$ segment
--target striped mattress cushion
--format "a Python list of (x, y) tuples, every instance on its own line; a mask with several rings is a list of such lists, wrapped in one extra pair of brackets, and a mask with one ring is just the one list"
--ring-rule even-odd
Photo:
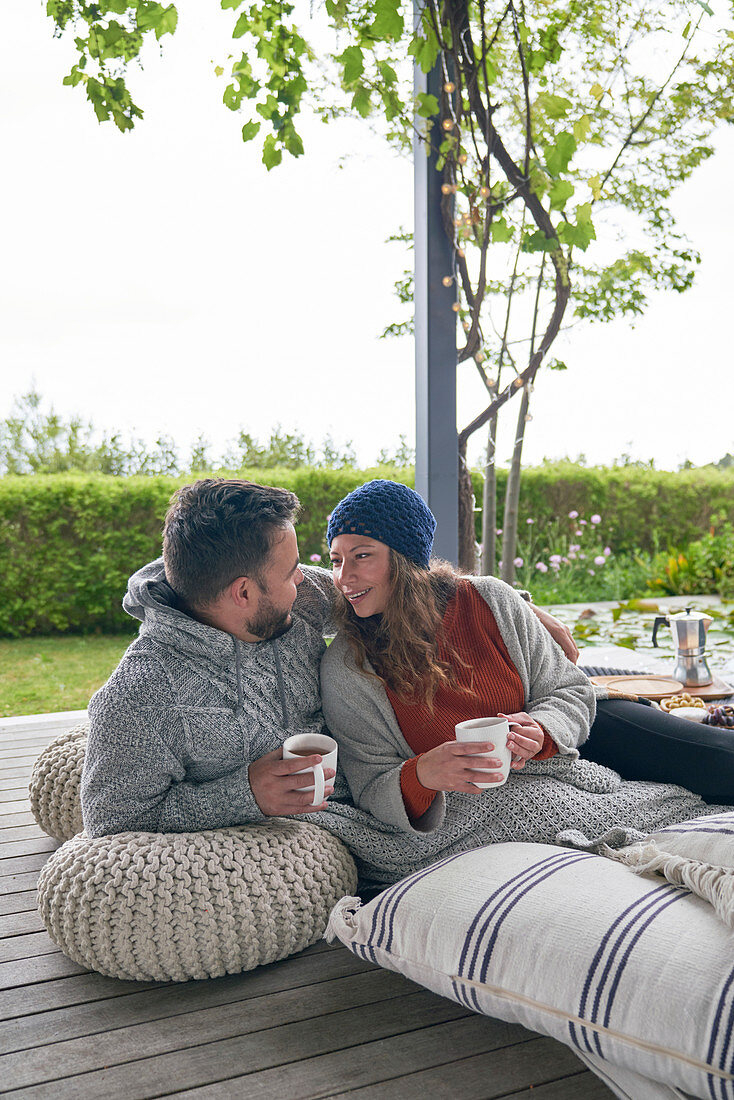
[(393, 885), (362, 907), (356, 898), (344, 898), (332, 912), (326, 937), (338, 937), (355, 955), (401, 973), (437, 993), (481, 1013), (517, 1023), (566, 1043), (622, 1097), (690, 1096), (734, 1100), (734, 942), (732, 934), (705, 900), (656, 876), (638, 877), (623, 866), (597, 855), (549, 845), (510, 843), (489, 846), (448, 858)]

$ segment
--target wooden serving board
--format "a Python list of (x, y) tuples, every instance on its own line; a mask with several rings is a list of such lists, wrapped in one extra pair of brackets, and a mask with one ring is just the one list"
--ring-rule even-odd
[(680, 681), (664, 676), (639, 674), (641, 675), (608, 675), (591, 677), (592, 682), (605, 687), (613, 687), (618, 690), (658, 701), (669, 696), (686, 692), (692, 696), (708, 700), (720, 699), (734, 694), (734, 687), (715, 676), (712, 683), (701, 688), (685, 687)]

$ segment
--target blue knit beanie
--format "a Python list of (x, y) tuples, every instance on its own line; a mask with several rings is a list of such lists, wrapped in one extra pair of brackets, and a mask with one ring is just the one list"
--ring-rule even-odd
[(419, 494), (405, 485), (387, 480), (377, 479), (366, 483), (349, 494), (335, 507), (329, 520), (327, 538), (330, 547), (334, 538), (341, 534), (357, 534), (370, 537), (389, 546), (423, 568), (428, 568), (436, 524), (435, 518)]

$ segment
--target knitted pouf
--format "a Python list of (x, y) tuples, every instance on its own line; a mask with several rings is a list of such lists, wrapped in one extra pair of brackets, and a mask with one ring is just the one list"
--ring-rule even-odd
[(83, 829), (80, 795), (80, 785), (89, 725), (85, 723), (59, 736), (46, 747), (37, 759), (34, 765), (29, 786), (29, 795), (32, 812), (38, 824), (48, 835), (63, 841), (73, 837)]
[(329, 913), (338, 899), (356, 889), (357, 869), (346, 847), (329, 833), (309, 823), (274, 818), (271, 823), (184, 834), (125, 833), (91, 840), (84, 832), (65, 843), (52, 855), (39, 874), (39, 912), (50, 935), (63, 952), (83, 966), (109, 976), (136, 980), (181, 981), (239, 972), (283, 958), (316, 942), (323, 935)]

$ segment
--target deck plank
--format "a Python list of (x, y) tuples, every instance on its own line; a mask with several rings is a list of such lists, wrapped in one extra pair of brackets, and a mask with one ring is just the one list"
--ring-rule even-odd
[(37, 854), (45, 854), (46, 858), (60, 846), (60, 842), (49, 836), (39, 829), (39, 835), (17, 840), (6, 839), (0, 831), (0, 861), (4, 859), (15, 858)]
[(390, 1000), (423, 995), (423, 991), (406, 992), (407, 983), (398, 974), (376, 969), (368, 972), (335, 979), (318, 985), (318, 996), (305, 997), (302, 988), (274, 993), (248, 1004), (239, 1003), (235, 1012), (230, 1004), (191, 1012), (80, 1038), (0, 1056), (0, 1079), (21, 1088), (142, 1060), (155, 1059), (170, 1053), (223, 1042), (256, 1033), (262, 1035), (284, 1027), (318, 1019), (328, 1021), (329, 1016), (369, 1005), (387, 1013)]
[(48, 860), (48, 852), (34, 852), (8, 857), (2, 856), (2, 848), (0, 844), (0, 880), (19, 875), (39, 871)]
[(4, 813), (0, 809), (0, 839), (2, 839), (1, 829), (5, 828), (11, 828), (22, 825), (26, 825), (37, 824), (32, 813), (28, 810), (16, 813)]
[(531, 1085), (526, 1089), (508, 1094), (503, 1100), (613, 1100), (614, 1095), (606, 1085), (589, 1070), (585, 1070), (577, 1075), (566, 1077), (550, 1083), (537, 1086)]
[[(236, 1075), (244, 1065), (255, 1071), (275, 1068), (280, 1075), (291, 1063), (310, 1063), (316, 1055), (341, 1050), (358, 1043), (360, 1051), (367, 1051), (374, 1040), (421, 1028), (421, 1033), (434, 1030), (433, 1044), (445, 1044), (446, 1038), (435, 1025), (459, 1021), (467, 1024), (488, 1022), (477, 1018), (464, 1021), (468, 1011), (453, 1003), (420, 990), (363, 1008), (349, 1009), (201, 1045), (190, 1045), (178, 1051), (133, 1061), (111, 1068), (32, 1085), (33, 1100), (59, 1100), (104, 1096), (106, 1100), (145, 1100), (161, 1091), (161, 1083), (174, 1081), (177, 1090), (209, 1084), (213, 1074), (222, 1079)], [(296, 1094), (289, 1089), (277, 1087), (263, 1094), (271, 1100), (273, 1096)], [(22, 1096), (22, 1091), (7, 1090), (6, 1097)], [(303, 1071), (297, 1065), (296, 1079), (303, 1081)], [(253, 1096), (250, 1077), (247, 1083), (247, 1097)], [(374, 1056), (367, 1059), (374, 1066)]]
[(0, 773), (0, 792), (4, 792), (21, 790), (27, 794), (28, 788), (28, 782), (25, 775), (6, 777)]
[(23, 825), (0, 829), (0, 844), (10, 843), (18, 840), (40, 838), (55, 840), (51, 837), (34, 821), (28, 825)]
[[(462, 1100), (484, 1100), (507, 1095), (509, 1090), (532, 1088), (535, 1098), (537, 1085), (555, 1081), (568, 1075), (588, 1073), (570, 1049), (547, 1037), (533, 1037), (527, 1032), (527, 1041), (456, 1060), (452, 1057), (443, 1064), (408, 1072), (411, 1066), (403, 1065), (401, 1075), (329, 1096), (331, 1100), (378, 1100), (424, 1100), (428, 1096), (461, 1096)], [(610, 1093), (606, 1091), (598, 1095), (609, 1097)]]
[(38, 871), (34, 870), (28, 872), (9, 875), (0, 877), (0, 896), (37, 889)]
[(3, 916), (37, 909), (37, 893), (35, 889), (14, 893), (0, 894), (0, 916)]
[[(377, 1040), (367, 1033), (362, 1042), (346, 1043), (351, 1036), (339, 1036), (339, 1046), (323, 1054), (315, 1049), (305, 1054), (302, 1061), (292, 1058), (282, 1064), (260, 1071), (252, 1064), (250, 1074), (236, 1076), (193, 1092), (189, 1090), (177, 1094), (177, 1098), (196, 1095), (208, 1099), (247, 1096), (247, 1100), (271, 1100), (276, 1096), (297, 1096), (303, 1099), (338, 1095), (347, 1087), (355, 1089), (416, 1070), (449, 1063), (480, 1053), (494, 1052), (511, 1044), (513, 1052), (535, 1037), (519, 1026), (475, 1015), (435, 1024), (427, 1013), (420, 1025)], [(418, 1006), (427, 1009), (432, 1002), (441, 1003), (441, 998), (425, 993), (432, 1001), (424, 1001)], [(402, 1097), (402, 1093), (396, 1089), (392, 1098)], [(436, 1095), (456, 1095), (452, 1091)]]
[(79, 965), (58, 950), (53, 954), (47, 954), (0, 964), (0, 991), (17, 988), (36, 983), (67, 976), (89, 973), (88, 969)]
[[(27, 794), (21, 799), (17, 798), (15, 792), (0, 792), (0, 816), (12, 815), (29, 810), (30, 805)], [(3, 798), (2, 795), (13, 795), (8, 798)]]
[(15, 766), (9, 767), (0, 767), (0, 775), (4, 778), (26, 778), (29, 782), (32, 772), (32, 767), (23, 765), (19, 766)]
[[(79, 978), (27, 988), (24, 1007), (28, 1014), (30, 1001), (32, 1014), (16, 1017), (13, 1003), (3, 1006), (6, 1022), (0, 1024), (0, 1053), (4, 1054), (164, 1019), (174, 1019), (181, 1014), (226, 1005), (241, 1004), (245, 1010), (268, 995), (298, 988), (302, 996), (322, 998), (326, 983), (336, 979), (378, 970), (374, 964), (363, 962), (344, 949), (314, 954), (307, 951), (272, 964), (239, 974), (209, 980), (161, 984), (155, 987), (140, 983), (118, 982), (112, 987), (116, 995), (88, 1002), (59, 997), (49, 1001), (49, 987), (53, 985), (77, 985), (84, 980)], [(92, 987), (100, 975), (88, 975), (88, 982)], [(51, 1007), (56, 1002), (65, 1007)]]
[(33, 910), (0, 916), (0, 939), (41, 931), (45, 929), (37, 911)]
[(51, 939), (46, 930), (42, 929), (41, 931), (28, 933), (23, 935), (17, 935), (0, 940), (0, 964), (7, 962), (38, 957), (36, 956), (58, 952), (59, 948)]

